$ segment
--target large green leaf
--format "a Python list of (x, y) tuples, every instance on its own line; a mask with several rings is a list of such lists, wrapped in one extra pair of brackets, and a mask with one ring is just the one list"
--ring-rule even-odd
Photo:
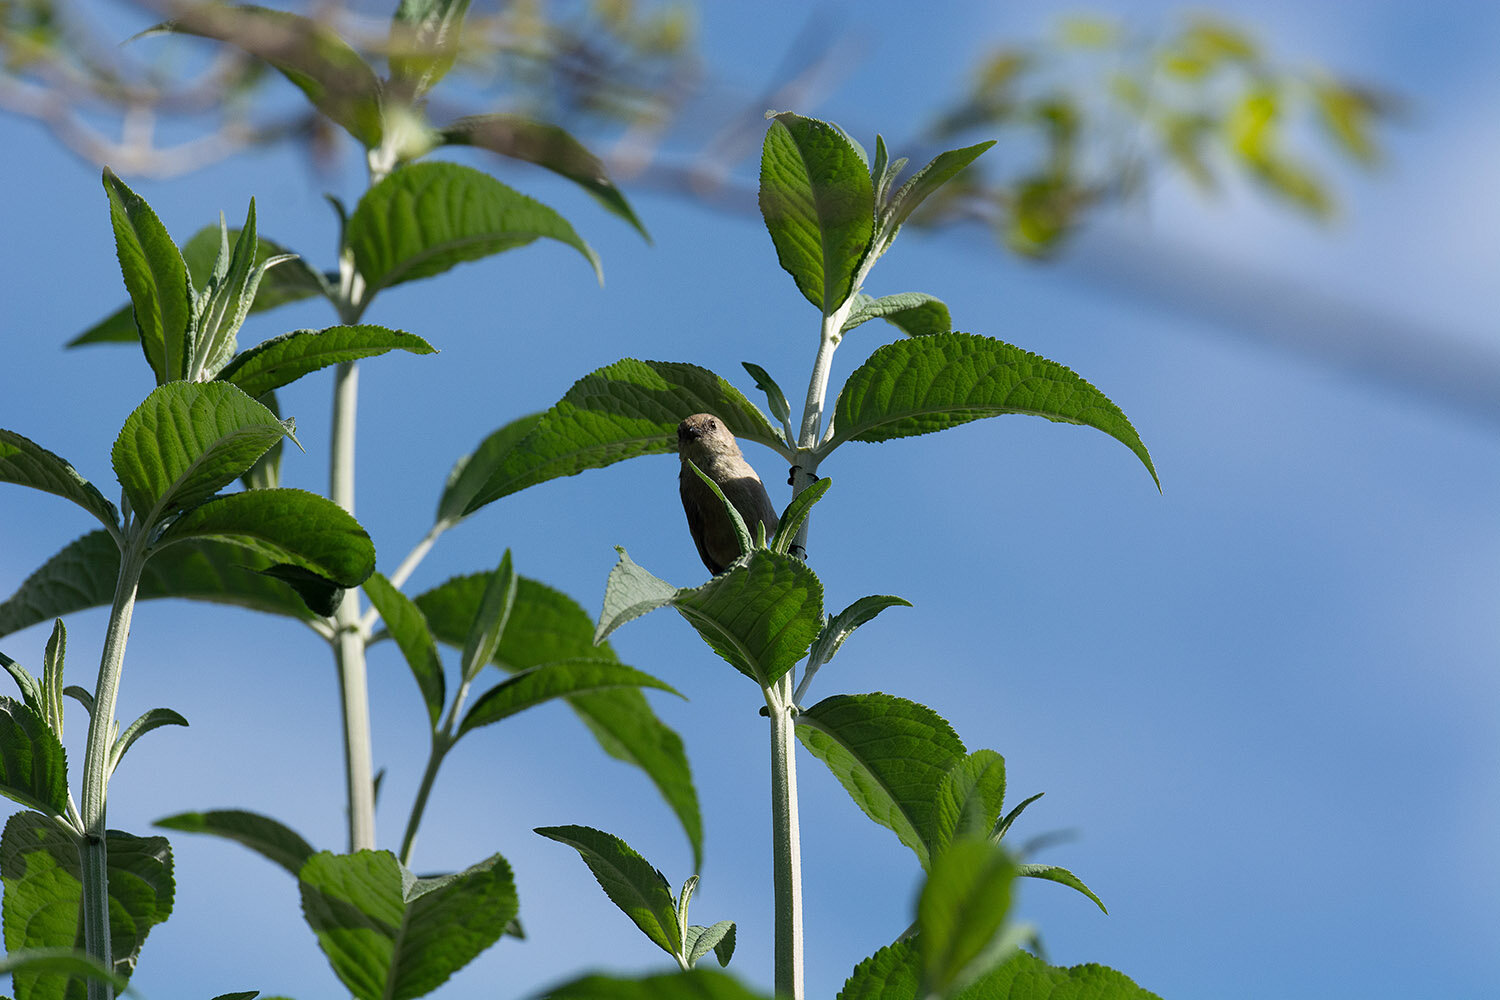
[(373, 70), (353, 48), (323, 23), (297, 14), (250, 5), (209, 5), (175, 7), (176, 18), (159, 26), (155, 31), (185, 33), (218, 40), (235, 46), (266, 61), (302, 91), (315, 107), (369, 149), (380, 145), (382, 132), (380, 84)]
[(58, 738), (40, 714), (23, 703), (7, 697), (0, 697), (0, 794), (27, 807), (56, 816), (65, 816), (68, 812), (67, 765), (65, 752)]
[(745, 675), (766, 688), (789, 670), (806, 653), (822, 624), (822, 584), (802, 560), (759, 547), (734, 562), (726, 571), (699, 587), (681, 589), (669, 594), (666, 584), (635, 565), (623, 551), (606, 587), (605, 612), (596, 635), (601, 639), (620, 624), (657, 607), (673, 606), (714, 650)]
[(626, 221), (649, 241), (649, 235), (624, 196), (611, 181), (602, 161), (570, 134), (558, 126), (510, 114), (497, 113), (460, 118), (439, 129), (441, 140), (447, 144), (480, 147), (543, 167), (578, 184), (609, 211)]
[(155, 519), (163, 514), (188, 508), (203, 501), (244, 473), (269, 448), (290, 431), (271, 411), (229, 383), (204, 383), (171, 383), (157, 387), (126, 421), (111, 451), (113, 466), (137, 517)]
[(268, 340), (237, 355), (217, 376), (219, 380), (234, 383), (253, 398), (283, 386), (313, 371), (335, 364), (380, 355), (397, 348), (418, 355), (437, 353), (426, 340), (413, 334), (368, 324), (351, 326), (336, 326), (318, 330), (305, 329), (290, 332)]
[(391, 24), (389, 62), (393, 85), (406, 90), (404, 96), (414, 99), (421, 96), (447, 74), (455, 61), (460, 31), (470, 0), (401, 0)]
[(855, 276), (872, 240), (875, 208), (872, 182), (863, 157), (842, 131), (828, 123), (786, 112), (774, 116), (764, 140), (760, 174), (759, 205), (782, 267), (790, 274), (805, 297), (825, 315), (832, 314), (855, 290)]
[(69, 499), (91, 513), (109, 528), (118, 528), (120, 521), (118, 510), (67, 461), (15, 432), (0, 429), (0, 482), (8, 482), (44, 491)]
[(210, 834), (237, 842), (260, 854), (296, 877), (307, 860), (316, 852), (299, 834), (274, 819), (244, 810), (212, 810), (205, 812), (187, 812), (156, 820), (155, 826), (185, 832)]
[(438, 274), (460, 264), (531, 243), (540, 237), (552, 238), (575, 248), (588, 260), (602, 282), (597, 256), (560, 214), (477, 170), (456, 164), (431, 161), (403, 165), (366, 192), (348, 222), (347, 238), (359, 271), (367, 283), (367, 297), (385, 287)]
[(1159, 996), (1138, 986), (1124, 974), (1103, 965), (1087, 964), (1063, 968), (1050, 966), (1037, 957), (1023, 951), (1018, 952), (987, 974), (956, 995), (958, 1000), (1085, 1000), (1162, 1000)]
[[(308, 621), (316, 617), (287, 585), (259, 573), (273, 565), (270, 558), (239, 545), (207, 539), (195, 539), (178, 543), (154, 554), (144, 567), (136, 599), (180, 597), (234, 605)], [(120, 561), (119, 549), (111, 536), (102, 530), (81, 537), (62, 549), (31, 575), (10, 598), (0, 605), (0, 637), (34, 624), (88, 608), (106, 606), (112, 602)]]
[[(257, 289), (249, 312), (258, 312), (327, 292), (327, 286), (322, 277), (299, 258), (293, 257), (266, 271)], [(200, 229), (180, 249), (194, 287), (203, 287), (211, 276), (221, 239), (221, 229), (217, 224)], [(126, 305), (72, 339), (65, 346), (72, 347), (111, 342), (136, 342), (139, 338), (130, 304)], [(253, 265), (260, 267), (273, 257), (286, 256), (289, 251), (273, 241), (259, 236)], [(241, 230), (230, 228), (227, 235), (230, 241), (236, 241)]]
[(625, 359), (595, 371), (576, 382), (556, 405), (547, 411), (533, 429), (501, 456), (493, 456), (493, 473), (464, 508), (465, 515), (498, 498), (539, 483), (643, 455), (676, 452), (676, 426), (686, 417), (702, 411), (716, 415), (736, 437), (759, 442), (785, 454), (785, 445), (764, 415), (737, 389), (715, 373), (690, 364)]
[[(701, 866), (702, 824), (697, 795), (681, 737), (657, 717), (641, 692), (633, 687), (571, 695), (567, 700), (606, 753), (644, 771), (678, 819), (692, 847), (695, 867)], [(609, 644), (594, 644), (594, 619), (569, 596), (523, 576), (494, 660), (501, 668), (513, 673), (549, 663), (589, 658), (620, 662)], [(491, 574), (459, 576), (413, 599), (425, 616), (434, 636), (441, 642), (462, 648)]]
[(326, 498), (303, 490), (280, 488), (255, 490), (215, 497), (197, 506), (173, 521), (155, 545), (160, 550), (190, 539), (210, 539), (249, 548), (273, 561), (273, 565), (297, 567), (343, 589), (358, 586), (374, 571), (375, 549), (367, 534), (350, 513)]
[(748, 989), (732, 976), (717, 970), (695, 968), (685, 971), (644, 976), (632, 979), (594, 974), (578, 978), (546, 991), (547, 1000), (768, 1000), (767, 996)]
[[(1053, 967), (1027, 952), (1018, 951), (995, 968), (955, 994), (955, 1000), (1134, 1000), (1161, 1000), (1156, 995), (1138, 987), (1124, 975), (1110, 968), (1094, 964), (1063, 968)], [(921, 996), (921, 961), (916, 938), (908, 938), (882, 949), (858, 965), (838, 995), (837, 1000), (918, 1000)]]
[(611, 834), (587, 827), (571, 825), (567, 826), (537, 828), (535, 832), (542, 836), (570, 846), (577, 850), (607, 896), (654, 943), (670, 955), (679, 956), (683, 950), (674, 900), (665, 877), (621, 839)]
[[(10, 817), (0, 838), (0, 879), (4, 882), (3, 916), (6, 951), (38, 948), (83, 947), (81, 868), (76, 840), (36, 812), (23, 812)], [(170, 847), (163, 837), (141, 838), (110, 829), (107, 835), (111, 938), (114, 972), (129, 977), (150, 929), (170, 917), (175, 893)], [(15, 972), (16, 997), (31, 1000), (80, 1000), (85, 994), (83, 980), (29, 969)]]
[(1149, 453), (1123, 412), (1098, 390), (1064, 366), (995, 339), (962, 333), (948, 333), (895, 342), (877, 349), (847, 380), (835, 404), (834, 437), (825, 448), (829, 450), (848, 440), (875, 442), (938, 431), (976, 419), (1004, 414), (1029, 414), (1060, 422), (1087, 425), (1103, 431), (1131, 448), (1157, 482)]
[(919, 1000), (921, 983), (921, 966), (915, 938), (907, 937), (881, 949), (858, 964), (838, 994), (836, 1000)]
[(543, 414), (537, 413), (518, 418), (490, 433), (473, 452), (460, 458), (450, 472), (438, 505), (435, 522), (445, 529), (458, 523), (465, 516), (465, 512), (504, 459), (520, 440), (535, 428)]
[(340, 980), (359, 1000), (410, 1000), (430, 993), (499, 938), (516, 915), (519, 904), (509, 865), (497, 854), (457, 874), (418, 879), (387, 851), (363, 851), (344, 856), (322, 851), (309, 859), (300, 872), (303, 913)]
[(803, 710), (797, 717), (797, 736), (812, 753), (825, 763), (866, 815), (891, 830), (916, 854), (924, 869), (931, 865), (932, 847), (925, 838), (934, 827), (938, 790), (945, 775), (965, 754), (965, 747), (950, 725), (928, 707), (894, 696), (877, 693), (833, 696)]
[(673, 687), (649, 674), (610, 660), (592, 659), (560, 661), (530, 668), (506, 679), (478, 698), (466, 714), (458, 730), (458, 735), (498, 721), (553, 699), (621, 687), (648, 687), (679, 694)]
[(924, 994), (947, 996), (992, 969), (1017, 948), (1016, 937), (1004, 933), (1016, 869), (1004, 850), (982, 838), (957, 841), (935, 858), (917, 903), (918, 947), (923, 969)]
[(436, 731), (446, 700), (444, 672), (435, 642), (420, 609), (381, 574), (375, 572), (363, 584), (364, 592), (384, 622), (387, 630), (395, 640), (413, 675), (424, 701), (432, 728)]
[[(63, 948), (35, 948), (12, 952), (0, 957), (0, 974), (12, 974), (20, 971), (27, 975), (53, 974), (89, 977), (110, 982), (117, 993), (124, 992), (128, 986), (128, 979), (116, 975), (97, 960), (72, 946)], [(19, 993), (24, 1000), (29, 994)]]
[(122, 274), (133, 305), (133, 313), (143, 350), (159, 385), (184, 376), (193, 347), (192, 340), (195, 323), (192, 291), (181, 254), (150, 206), (106, 167), (102, 178), (110, 202), (110, 215)]

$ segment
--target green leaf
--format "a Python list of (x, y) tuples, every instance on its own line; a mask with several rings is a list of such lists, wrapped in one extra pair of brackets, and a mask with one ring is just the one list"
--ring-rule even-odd
[(689, 364), (625, 359), (595, 371), (576, 382), (556, 405), (547, 411), (532, 430), (499, 459), (491, 475), (462, 510), (467, 515), (494, 500), (539, 483), (643, 455), (676, 453), (676, 426), (688, 415), (703, 412), (715, 414), (737, 438), (759, 442), (786, 455), (785, 446), (765, 416), (735, 387), (711, 371)]
[(110, 452), (114, 469), (137, 516), (153, 523), (163, 514), (193, 507), (236, 479), (290, 429), (273, 414), (237, 387), (224, 383), (171, 383), (157, 387), (126, 421)]
[[(736, 507), (730, 502), (719, 485), (690, 459), (686, 459), (685, 465), (708, 489), (714, 495), (731, 524), (736, 540), (739, 553), (743, 555), (751, 551), (756, 546), (756, 539), (752, 537), (744, 518)], [(758, 532), (764, 533), (764, 523), (757, 521)]]
[(221, 216), (221, 248), (208, 283), (198, 292), (197, 309), (199, 315), (194, 363), (187, 377), (194, 380), (217, 374), (234, 355), (237, 349), (237, 334), (253, 303), (258, 285), (267, 267), (283, 261), (275, 258), (257, 266), (258, 246), (254, 198), (249, 203), (246, 221), (235, 242), (232, 254), (227, 253), (228, 235)]
[(188, 726), (188, 722), (177, 712), (164, 708), (155, 708), (148, 711), (139, 717), (120, 734), (111, 750), (109, 766), (111, 773), (117, 767), (120, 761), (133, 743), (146, 733), (154, 729), (167, 725)]
[(478, 147), (543, 167), (579, 185), (606, 209), (628, 223), (650, 242), (650, 236), (623, 195), (611, 181), (603, 163), (580, 142), (560, 127), (515, 115), (498, 113), (459, 118), (438, 131), (444, 144)]
[(466, 636), (461, 659), (461, 675), (465, 681), (472, 681), (493, 657), (503, 636), (508, 619), (516, 598), (517, 578), (513, 568), (510, 550), (506, 549), (498, 566), (490, 575), (476, 612), (471, 622)]
[(413, 675), (424, 701), (432, 728), (436, 730), (446, 699), (444, 674), (436, 645), (422, 612), (414, 603), (398, 590), (381, 573), (373, 573), (363, 584), (364, 591), (397, 644)]
[(350, 514), (327, 498), (302, 490), (279, 488), (250, 491), (216, 497), (181, 515), (165, 530), (157, 544), (158, 550), (187, 539), (210, 539), (240, 546), (274, 561), (261, 573), (291, 566), (344, 589), (361, 585), (373, 571), (376, 553), (367, 533)]
[(1001, 819), (997, 821), (990, 838), (997, 841), (1001, 840), (1014, 822), (1029, 805), (1042, 797), (1045, 793), (1039, 792), (1023, 800)]
[[(317, 295), (329, 296), (331, 291), (328, 281), (291, 250), (257, 232), (255, 253), (250, 265), (252, 272), (263, 272), (248, 312), (257, 313)], [(210, 225), (199, 230), (182, 246), (181, 251), (194, 287), (205, 287), (212, 274), (216, 254), (221, 241), (221, 228), (217, 225)], [(226, 239), (236, 244), (242, 237), (242, 230), (230, 226)], [(84, 341), (81, 336), (67, 346), (73, 346)], [(267, 267), (271, 260), (281, 258), (280, 263)]]
[(617, 546), (618, 560), (608, 576), (601, 615), (594, 633), (594, 642), (601, 643), (616, 629), (627, 622), (662, 607), (669, 606), (679, 594), (679, 589), (655, 576), (631, 560), (623, 547)]
[(683, 944), (689, 966), (693, 966), (711, 950), (715, 952), (716, 957), (721, 966), (728, 966), (734, 952), (736, 926), (733, 921), (724, 920), (707, 927), (696, 925), (689, 926)]
[(32, 706), (45, 721), (60, 741), (64, 731), (64, 680), (66, 645), (66, 628), (61, 618), (55, 620), (53, 630), (45, 646), (43, 675), (39, 692), (43, 706)]
[(995, 339), (961, 333), (948, 333), (895, 342), (877, 349), (847, 380), (835, 405), (835, 435), (825, 448), (829, 451), (848, 440), (875, 442), (938, 431), (976, 419), (1014, 413), (1044, 417), (1048, 420), (1092, 426), (1130, 447), (1160, 486), (1148, 452), (1123, 412), (1103, 394), (1066, 367)]
[(857, 305), (843, 325), (842, 332), (846, 333), (870, 319), (881, 318), (900, 329), (909, 336), (923, 336), (951, 332), (952, 324), (949, 309), (941, 300), (927, 294), (914, 292), (893, 294), (876, 299), (860, 294)]
[(717, 653), (763, 688), (771, 685), (801, 660), (822, 624), (823, 585), (803, 561), (765, 549), (757, 549), (733, 563), (726, 571), (698, 588), (680, 590), (671, 603)]
[(939, 854), (957, 839), (987, 837), (1001, 814), (1005, 791), (1005, 765), (1003, 757), (993, 750), (981, 749), (955, 762), (938, 786), (931, 829), (923, 833), (933, 855)]
[(899, 228), (923, 201), (994, 144), (994, 139), (967, 147), (943, 152), (913, 174), (891, 198), (888, 204), (881, 207), (881, 242), (888, 246)]
[(728, 974), (715, 970), (701, 968), (671, 973), (650, 975), (632, 979), (599, 975), (584, 976), (548, 990), (545, 996), (551, 1000), (769, 1000), (768, 996), (749, 990)]
[(516, 444), (535, 428), (543, 414), (535, 413), (516, 419), (489, 434), (473, 452), (459, 459), (450, 472), (439, 502), (435, 522), (445, 528), (453, 526), (463, 519), (466, 509)]
[(1093, 901), (1103, 913), (1108, 914), (1107, 909), (1097, 895), (1080, 879), (1069, 870), (1059, 866), (1039, 864), (1021, 864), (1016, 866), (1016, 875), (1051, 881), (1073, 888)]
[(210, 834), (237, 842), (260, 854), (296, 877), (304, 864), (316, 852), (299, 834), (277, 821), (263, 815), (241, 810), (212, 810), (205, 812), (185, 812), (157, 820), (155, 826), (184, 832)]
[(740, 362), (755, 381), (758, 388), (764, 392), (767, 398), (768, 406), (774, 419), (784, 422), (789, 421), (791, 413), (789, 404), (782, 390), (765, 369), (751, 362)]
[(391, 24), (389, 61), (392, 83), (407, 90), (411, 98), (419, 98), (448, 73), (455, 61), (460, 31), (470, 0), (401, 0)]
[[(1144, 989), (1116, 970), (1097, 964), (1078, 965), (1067, 968), (1054, 967), (1021, 950), (957, 995), (962, 1000), (1120, 1000), (1162, 1000), (1159, 996)], [(897, 996), (888, 1000), (901, 1000)]]
[(673, 687), (646, 673), (613, 661), (595, 659), (591, 660), (565, 660), (531, 668), (509, 677), (478, 698), (466, 714), (457, 732), (461, 736), (474, 729), (491, 724), (552, 699), (620, 687), (649, 687), (680, 695)]
[(20, 690), (24, 705), (28, 708), (39, 718), (43, 718), (47, 710), (48, 696), (39, 682), (26, 668), (5, 654), (0, 653), (0, 664), (11, 676)]
[[(694, 852), (694, 868), (701, 867), (702, 833), (701, 815), (687, 757), (680, 737), (657, 717), (640, 691), (629, 687), (570, 696), (567, 700), (608, 755), (642, 769), (679, 820)], [(594, 644), (594, 619), (571, 598), (536, 581), (521, 576), (506, 629), (494, 659), (501, 668), (512, 673), (548, 663), (574, 659), (604, 659), (619, 662), (609, 644)], [(489, 573), (456, 577), (414, 599), (438, 641), (461, 647), (486, 587)]]
[(866, 815), (895, 833), (901, 842), (913, 850), (924, 869), (931, 865), (933, 847), (924, 839), (933, 826), (937, 808), (936, 793), (943, 778), (965, 754), (964, 746), (949, 724), (929, 708), (898, 697), (877, 693), (832, 696), (798, 714), (796, 734), (806, 748), (823, 761)]
[[(145, 565), (136, 599), (180, 597), (234, 605), (308, 621), (315, 617), (292, 591), (282, 584), (256, 572), (271, 565), (271, 559), (238, 545), (206, 539), (193, 539), (156, 552)], [(65, 547), (31, 575), (10, 598), (0, 605), (0, 635), (6, 635), (31, 625), (80, 610), (111, 605), (121, 557), (113, 537), (101, 530), (84, 536)]]
[[(258, 269), (274, 257), (290, 258), (264, 272), (249, 311), (259, 312), (316, 295), (330, 295), (329, 286), (323, 277), (281, 245), (259, 236), (254, 263)], [(217, 224), (201, 229), (182, 245), (181, 253), (187, 267), (190, 280), (194, 287), (204, 287), (213, 273), (216, 254), (224, 234)], [(131, 305), (126, 305), (66, 343), (69, 348), (93, 344), (117, 342), (139, 342), (139, 337)], [(227, 233), (228, 239), (237, 241), (240, 231), (231, 227)]]
[(782, 267), (793, 277), (804, 296), (826, 316), (839, 307), (855, 290), (856, 274), (872, 240), (874, 221), (873, 185), (861, 155), (841, 130), (828, 123), (787, 112), (775, 115), (767, 131), (762, 151), (759, 204)]
[(835, 1000), (918, 1000), (921, 983), (921, 963), (915, 938), (904, 938), (883, 948), (858, 964)]
[(38, 713), (23, 703), (7, 697), (0, 697), (0, 794), (27, 807), (56, 816), (66, 816), (68, 812), (67, 765), (65, 752), (57, 736)]
[[(3, 914), (6, 950), (11, 953), (32, 948), (83, 948), (81, 867), (76, 839), (36, 812), (13, 814), (0, 837), (0, 880), (4, 880)], [(162, 837), (141, 838), (110, 829), (107, 834), (107, 853), (111, 938), (114, 972), (123, 978), (130, 976), (149, 931), (171, 915), (175, 892), (170, 844)], [(83, 998), (82, 980), (68, 981), (31, 970), (14, 972), (17, 997), (60, 999)]]
[(608, 897), (653, 943), (675, 957), (683, 952), (673, 898), (664, 877), (625, 842), (611, 834), (587, 827), (571, 825), (567, 826), (536, 828), (535, 833), (576, 849)]
[(832, 484), (831, 477), (821, 477), (812, 483), (794, 497), (782, 514), (778, 522), (777, 529), (769, 543), (769, 549), (784, 554), (788, 553), (796, 538), (797, 532), (810, 514), (812, 507), (823, 498)]
[(284, 386), (309, 373), (331, 365), (376, 356), (397, 348), (420, 356), (437, 352), (423, 337), (374, 325), (362, 324), (351, 326), (336, 326), (318, 330), (305, 329), (290, 332), (268, 340), (237, 355), (217, 376), (219, 380), (235, 384), (253, 397)]
[(348, 223), (347, 241), (367, 286), (367, 299), (379, 289), (407, 281), (433, 276), (460, 264), (531, 243), (540, 237), (552, 238), (575, 248), (588, 260), (602, 282), (599, 259), (564, 218), (551, 209), (472, 168), (434, 161), (406, 164), (364, 193)]
[(0, 429), (0, 482), (9, 482), (51, 493), (72, 501), (91, 513), (109, 528), (117, 529), (121, 521), (117, 509), (67, 461), (15, 432)]
[(178, 17), (150, 31), (189, 34), (226, 42), (266, 61), (300, 89), (313, 105), (367, 148), (379, 146), (382, 134), (380, 84), (373, 70), (353, 48), (323, 23), (301, 15), (249, 5), (210, 5), (175, 9)]
[(989, 971), (1017, 947), (1013, 937), (1002, 933), (1009, 912), (1015, 868), (1003, 850), (983, 839), (965, 839), (952, 844), (935, 858), (917, 904), (918, 926), (917, 947), (922, 960), (924, 992), (946, 996)]
[(516, 890), (508, 864), (497, 854), (457, 874), (417, 879), (388, 851), (362, 851), (344, 856), (321, 851), (310, 858), (300, 872), (303, 912), (340, 980), (359, 1000), (409, 1000), (430, 993), (501, 937), (518, 910)]
[(809, 662), (821, 665), (831, 660), (843, 643), (855, 630), (875, 617), (885, 609), (896, 606), (912, 607), (911, 603), (899, 597), (887, 595), (873, 595), (861, 598), (830, 619), (823, 627), (812, 645), (809, 655)]
[[(22, 973), (23, 981), (30, 977), (49, 973), (77, 977), (90, 977), (110, 982), (118, 993), (127, 989), (128, 981), (125, 977), (116, 975), (101, 963), (80, 949), (69, 947), (55, 948), (31, 948), (12, 952), (0, 958), (0, 974)], [(34, 990), (31, 995), (35, 996), (40, 991)]]
[(185, 262), (166, 230), (148, 204), (105, 167), (103, 181), (110, 203), (110, 215), (122, 274), (133, 305), (133, 316), (145, 355), (159, 385), (184, 377), (192, 351), (196, 320)]

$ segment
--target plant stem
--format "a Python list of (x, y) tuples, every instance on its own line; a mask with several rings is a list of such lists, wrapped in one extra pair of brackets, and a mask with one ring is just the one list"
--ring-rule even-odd
[(800, 844), (795, 755), (795, 706), (792, 701), (792, 673), (788, 673), (764, 690), (770, 717), (773, 857), (773, 893), (775, 924), (774, 986), (778, 996), (790, 1000), (803, 1000), (804, 949), (802, 927), (802, 892), (800, 872)]
[[(375, 848), (373, 773), (364, 632), (361, 627), (359, 591), (347, 592), (334, 613), (335, 630), (334, 647), (340, 686), (345, 752), (346, 787), (350, 852)], [(330, 498), (352, 515), (354, 511), (354, 464), (358, 381), (358, 367), (352, 362), (343, 362), (336, 369), (332, 425)]]
[(425, 810), (428, 798), (439, 768), (447, 753), (454, 744), (453, 729), (468, 693), (472, 679), (467, 677), (462, 680), (441, 726), (434, 731), (429, 759), (409, 816), (399, 855), (401, 862), (409, 867), (413, 856), (416, 834)]
[[(82, 817), (85, 835), (80, 847), (83, 922), (87, 952), (107, 968), (113, 968), (109, 913), (106, 802), (111, 758), (116, 727), (114, 720), (125, 651), (140, 577), (145, 560), (143, 535), (134, 537), (121, 553), (120, 568), (104, 643), (87, 738), (83, 777)], [(114, 994), (112, 984), (91, 979), (88, 984), (88, 1000), (112, 1000)]]
[(441, 764), (452, 744), (445, 733), (434, 733), (430, 754), (420, 785), (411, 810), (401, 845), (399, 857), (402, 864), (410, 867), (414, 851), (416, 835), (432, 788)]

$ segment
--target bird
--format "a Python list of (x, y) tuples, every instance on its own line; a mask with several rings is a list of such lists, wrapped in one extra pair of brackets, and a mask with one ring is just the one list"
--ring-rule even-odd
[(698, 413), (685, 418), (677, 427), (678, 450), (681, 459), (680, 492), (690, 531), (702, 561), (716, 577), (741, 554), (733, 522), (714, 493), (689, 467), (689, 460), (717, 485), (744, 520), (752, 538), (756, 537), (758, 523), (763, 525), (768, 540), (774, 533), (779, 519), (762, 481), (743, 456), (735, 438), (721, 420), (709, 413)]

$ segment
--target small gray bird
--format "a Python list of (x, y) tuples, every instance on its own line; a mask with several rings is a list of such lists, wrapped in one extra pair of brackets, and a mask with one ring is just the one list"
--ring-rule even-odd
[(716, 575), (741, 554), (733, 524), (718, 498), (687, 464), (689, 460), (716, 484), (745, 521), (753, 541), (758, 521), (764, 524), (767, 539), (773, 535), (778, 525), (778, 517), (762, 481), (744, 458), (734, 437), (720, 420), (712, 414), (700, 413), (688, 417), (679, 424), (677, 432), (679, 454), (681, 459), (680, 492), (690, 531), (705, 566)]

